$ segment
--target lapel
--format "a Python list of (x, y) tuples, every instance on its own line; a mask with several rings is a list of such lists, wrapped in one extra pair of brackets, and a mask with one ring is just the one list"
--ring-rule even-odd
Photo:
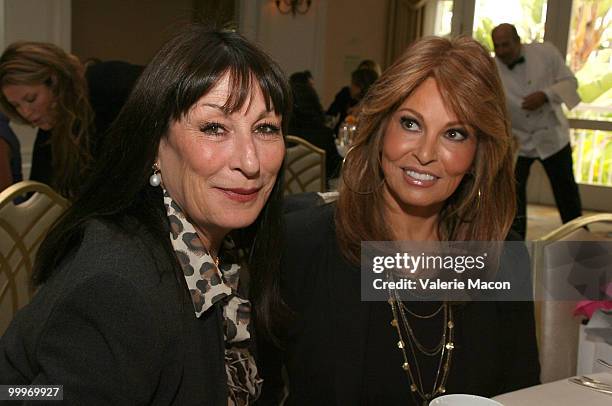
[(332, 275), (331, 286), (333, 290), (331, 298), (334, 311), (335, 331), (334, 337), (335, 373), (336, 405), (358, 405), (362, 396), (363, 384), (363, 371), (369, 309), (369, 302), (361, 302), (360, 270), (344, 261), (339, 251), (330, 257), (330, 268)]

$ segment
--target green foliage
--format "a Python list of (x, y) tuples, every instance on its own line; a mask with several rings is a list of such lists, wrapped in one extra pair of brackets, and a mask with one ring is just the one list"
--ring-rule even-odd
[(542, 15), (544, 3), (547, 0), (521, 0), (521, 7), (524, 12), (524, 16), (531, 16), (531, 21), (524, 25), (529, 26), (531, 22), (536, 24), (540, 24), (543, 20), (543, 15)]
[(521, 8), (523, 12), (524, 19), (518, 24), (517, 29), (519, 32), (523, 31), (523, 42), (542, 42), (544, 35), (544, 24), (543, 7), (546, 0), (520, 0)]
[[(543, 13), (543, 6), (546, 0), (521, 0), (520, 2), (525, 20), (521, 21), (516, 24), (519, 34), (525, 42), (542, 42), (544, 33)], [(491, 32), (495, 25), (491, 19), (487, 17), (482, 17), (473, 35), (475, 39), (492, 52), (493, 50), (493, 45), (491, 37)]]
[(474, 38), (479, 42), (486, 48), (491, 52), (493, 52), (493, 45), (491, 37), (491, 32), (494, 27), (495, 26), (490, 18), (485, 17), (480, 20), (480, 23), (475, 33), (474, 34)]
[(597, 17), (604, 17), (609, 11), (612, 7), (612, 0), (582, 0), (582, 3), (598, 3), (598, 6)]
[(612, 136), (609, 132), (593, 130), (572, 130), (572, 142), (575, 146), (573, 150), (574, 171), (577, 182), (582, 183), (605, 185), (612, 185)]

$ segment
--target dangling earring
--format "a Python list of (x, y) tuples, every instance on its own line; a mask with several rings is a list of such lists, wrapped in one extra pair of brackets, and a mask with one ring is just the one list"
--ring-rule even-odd
[(149, 177), (149, 182), (152, 187), (158, 187), (161, 183), (161, 174), (158, 163), (154, 163), (152, 169), (153, 167), (153, 174)]

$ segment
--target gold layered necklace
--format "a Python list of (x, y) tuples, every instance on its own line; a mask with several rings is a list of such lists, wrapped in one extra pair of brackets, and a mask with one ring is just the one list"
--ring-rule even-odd
[[(445, 386), (447, 381), (451, 363), (452, 353), (454, 349), (454, 325), (452, 308), (447, 302), (443, 302), (441, 306), (431, 314), (425, 315), (419, 315), (409, 310), (398, 297), (397, 291), (389, 290), (389, 302), (393, 316), (391, 324), (397, 331), (399, 340), (396, 344), (401, 351), (404, 363), (400, 366), (405, 372), (410, 384), (410, 390), (414, 400), (418, 396), (421, 403), (425, 406), (435, 397), (446, 392)], [(440, 342), (432, 348), (428, 348), (418, 340), (408, 320), (407, 314), (420, 319), (431, 319), (441, 312), (443, 312), (443, 330)], [(429, 357), (439, 356), (437, 370), (432, 391), (426, 391), (422, 379), (416, 354), (416, 350)], [(413, 364), (409, 360), (406, 347), (410, 348)]]

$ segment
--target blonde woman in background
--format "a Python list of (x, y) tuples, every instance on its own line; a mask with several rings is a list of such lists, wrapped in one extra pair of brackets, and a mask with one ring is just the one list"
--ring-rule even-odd
[[(97, 64), (86, 70), (77, 58), (53, 44), (37, 42), (17, 42), (8, 46), (0, 58), (0, 108), (12, 120), (38, 128), (33, 150), (30, 179), (50, 185), (67, 198), (73, 199), (81, 186), (96, 150), (100, 134), (110, 125), (126, 99), (133, 84), (142, 70), (140, 66), (115, 62)], [(101, 93), (100, 88), (104, 88), (107, 95)]]

